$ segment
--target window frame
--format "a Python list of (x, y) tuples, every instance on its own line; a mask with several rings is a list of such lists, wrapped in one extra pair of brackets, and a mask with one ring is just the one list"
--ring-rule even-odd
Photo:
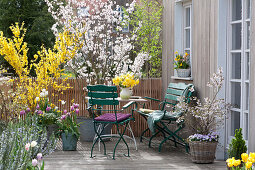
[[(232, 135), (233, 131), (232, 126), (233, 122), (232, 120), (231, 111), (237, 112), (240, 114), (239, 123), (240, 126), (243, 130), (243, 135), (247, 145), (249, 137), (249, 99), (250, 83), (249, 78), (250, 80), (250, 41), (249, 44), (249, 50), (247, 47), (247, 39), (250, 38), (250, 33), (248, 37), (247, 28), (248, 22), (251, 26), (251, 1), (248, 0), (241, 0), (242, 6), (241, 11), (241, 19), (237, 20), (233, 20), (232, 16), (232, 12), (233, 8), (232, 0), (227, 0), (230, 8), (228, 12), (227, 30), (231, 30), (226, 34), (228, 35), (227, 42), (227, 87), (226, 91), (227, 93), (226, 98), (227, 96), (227, 101), (231, 103), (232, 98), (231, 93), (231, 83), (240, 83), (241, 96), (240, 99), (240, 108), (231, 108), (230, 113), (230, 119), (228, 120), (227, 131), (227, 143), (230, 143), (233, 137)], [(237, 24), (241, 24), (241, 49), (233, 49), (233, 40), (232, 42), (233, 34), (232, 25)], [(241, 58), (241, 67), (240, 71), (241, 76), (240, 79), (232, 78), (233, 62), (232, 64), (233, 54), (239, 54), (240, 52)], [(247, 2), (250, 1), (250, 17), (247, 19)], [(249, 61), (247, 58), (247, 54), (249, 54)], [(246, 63), (248, 65), (248, 71)], [(248, 78), (246, 77), (248, 73)], [(248, 89), (248, 94), (247, 92)], [(248, 123), (248, 128), (247, 126)]]

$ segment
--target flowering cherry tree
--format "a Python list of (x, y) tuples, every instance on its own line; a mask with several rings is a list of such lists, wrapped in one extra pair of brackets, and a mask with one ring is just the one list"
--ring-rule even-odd
[[(75, 33), (78, 29), (81, 32), (85, 32), (85, 34), (82, 38), (85, 42), (79, 53), (76, 54), (75, 58), (69, 61), (66, 65), (75, 73), (76, 77), (85, 77), (89, 83), (104, 83), (104, 81), (108, 81), (115, 76), (130, 71), (140, 76), (142, 67), (145, 61), (149, 59), (149, 55), (145, 53), (141, 53), (131, 59), (130, 52), (133, 48), (132, 41), (136, 40), (136, 35), (123, 32), (123, 28), (127, 27), (130, 20), (129, 15), (134, 11), (135, 1), (130, 4), (126, 3), (125, 14), (122, 11), (123, 6), (116, 4), (116, 1), (108, 0), (89, 0), (85, 1), (71, 0), (65, 4), (56, 0), (51, 1), (45, 0), (48, 5), (48, 10), (56, 21), (52, 28), (55, 34), (56, 34), (64, 27)], [(82, 13), (83, 10), (87, 11)]]

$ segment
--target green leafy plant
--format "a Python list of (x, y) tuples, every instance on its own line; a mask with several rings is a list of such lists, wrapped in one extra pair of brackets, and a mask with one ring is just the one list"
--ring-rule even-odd
[(241, 159), (241, 155), (242, 153), (246, 153), (247, 149), (247, 147), (245, 143), (245, 139), (244, 141), (242, 133), (242, 128), (238, 129), (236, 129), (235, 132), (235, 138), (233, 138), (229, 146), (228, 154), (229, 158), (235, 157), (237, 159)]
[(130, 25), (133, 30), (133, 36), (137, 35), (134, 41), (134, 53), (138, 53), (142, 52), (144, 53), (148, 53), (151, 58), (150, 58), (149, 62), (146, 63), (144, 72), (147, 76), (154, 77), (161, 77), (162, 71), (161, 64), (162, 66), (162, 61), (161, 57), (162, 53), (162, 41), (161, 37), (162, 29), (162, 17), (163, 7), (161, 3), (156, 1), (146, 0), (142, 0), (135, 5), (135, 10), (131, 17)]

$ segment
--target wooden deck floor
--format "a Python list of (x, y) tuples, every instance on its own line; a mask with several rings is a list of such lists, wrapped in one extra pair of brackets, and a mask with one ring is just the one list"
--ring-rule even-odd
[[(173, 170), (177, 169), (188, 170), (197, 170), (202, 169), (206, 170), (208, 169), (217, 170), (226, 169), (225, 161), (216, 161), (212, 164), (196, 164), (192, 163), (188, 155), (183, 148), (180, 147), (176, 148), (170, 143), (165, 144), (163, 148), (161, 153), (158, 152), (156, 145), (153, 145), (153, 148), (148, 148), (148, 143), (149, 142), (145, 141), (141, 144), (137, 138), (138, 147), (138, 151), (135, 150), (133, 143), (129, 142), (130, 150), (130, 157), (126, 157), (121, 153), (126, 153), (126, 149), (122, 143), (118, 147), (117, 153), (116, 160), (111, 160), (111, 153), (107, 154), (107, 156), (104, 156), (102, 151), (99, 153), (97, 144), (94, 153), (96, 157), (90, 159), (90, 149), (93, 143), (85, 142), (78, 142), (78, 146), (77, 151), (62, 151), (62, 143), (60, 142), (58, 143), (56, 151), (50, 155), (44, 158), (45, 162), (45, 170), (78, 170), (85, 169), (83, 170), (96, 169), (122, 169), (120, 170), (129, 169), (135, 169), (144, 170), (149, 169), (153, 170), (160, 169), (168, 169)], [(106, 144), (108, 152), (112, 152), (115, 141), (107, 141)]]

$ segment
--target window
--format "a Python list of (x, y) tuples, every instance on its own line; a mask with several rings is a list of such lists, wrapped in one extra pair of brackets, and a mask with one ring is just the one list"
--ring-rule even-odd
[(228, 37), (228, 56), (227, 60), (228, 66), (228, 96), (228, 100), (233, 106), (230, 112), (230, 117), (228, 125), (228, 131), (229, 141), (234, 135), (236, 129), (242, 128), (243, 130), (244, 139), (248, 141), (248, 132), (249, 100), (249, 81), (250, 59), (250, 22), (251, 4), (251, 0), (229, 0), (229, 8), (230, 6), (229, 15), (229, 19), (228, 30), (230, 30)]
[[(128, 33), (129, 31), (129, 23), (126, 23), (125, 18), (125, 12), (124, 12), (122, 7), (120, 5), (117, 9), (116, 7), (116, 11), (118, 11), (120, 18), (121, 16), (122, 22), (121, 24), (123, 24), (121, 32), (122, 31), (124, 33)], [(117, 24), (115, 22), (113, 25), (114, 29), (113, 32), (117, 32), (116, 31)]]
[[(175, 3), (175, 25), (174, 23), (175, 28), (175, 32), (174, 37), (175, 35), (174, 41), (175, 39), (174, 45), (175, 43), (174, 51), (178, 51), (181, 54), (187, 53), (189, 54), (190, 62), (190, 68), (192, 65), (192, 0), (176, 0)], [(176, 69), (174, 75), (172, 78), (175, 79), (180, 79), (177, 75)], [(192, 80), (192, 70), (191, 73), (190, 77), (184, 79), (187, 80)]]
[(191, 54), (191, 5), (189, 5), (184, 7), (184, 29), (183, 27), (184, 35), (183, 41), (184, 47), (184, 52), (189, 54), (190, 56)]

